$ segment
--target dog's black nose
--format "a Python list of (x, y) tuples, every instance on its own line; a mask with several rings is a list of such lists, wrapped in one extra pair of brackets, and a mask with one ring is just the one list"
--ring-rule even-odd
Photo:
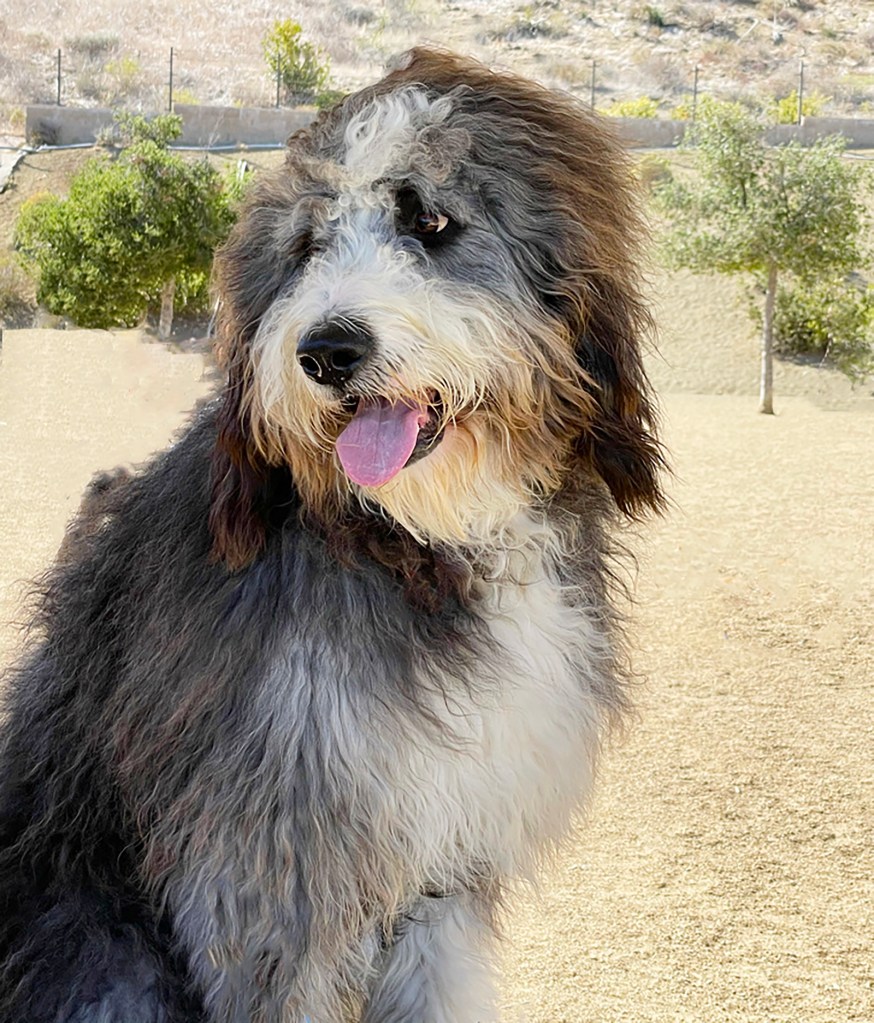
[(373, 346), (373, 338), (364, 328), (344, 323), (328, 323), (316, 329), (300, 340), (297, 349), (297, 358), (305, 374), (317, 384), (339, 386), (346, 384), (366, 360)]

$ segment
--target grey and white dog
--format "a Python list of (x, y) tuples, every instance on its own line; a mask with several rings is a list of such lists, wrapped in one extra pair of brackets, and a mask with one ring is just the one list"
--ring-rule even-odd
[(661, 457), (638, 343), (649, 327), (634, 260), (641, 231), (626, 160), (610, 131), (570, 99), (446, 53), (416, 50), (375, 86), (355, 94), (290, 140), (285, 167), (257, 180), (218, 263), (219, 346), (228, 382), (173, 447), (104, 493), (45, 583), (33, 648), (9, 681), (0, 765), (0, 1020), (4, 1023), (435, 1023), (482, 1023), (497, 1016), (490, 961), (497, 911), (509, 879), (532, 874), (586, 802), (602, 738), (625, 709), (623, 656), (610, 596), (610, 523), (659, 506)]

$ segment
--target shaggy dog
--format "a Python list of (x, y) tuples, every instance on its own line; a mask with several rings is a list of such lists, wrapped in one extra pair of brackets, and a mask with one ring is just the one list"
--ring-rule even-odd
[(228, 382), (167, 452), (107, 489), (45, 584), (34, 646), (9, 683), (0, 780), (0, 1019), (5, 1023), (402, 1023), (483, 1023), (497, 1014), (489, 961), (500, 900), (510, 878), (528, 876), (566, 831), (588, 795), (600, 743), (625, 706), (623, 660), (609, 596), (611, 522), (659, 506), (661, 457), (638, 344), (648, 325), (634, 262), (640, 229), (626, 160), (610, 130), (568, 98), (448, 54), (415, 50), (377, 85), (349, 97), (290, 141), (284, 168), (258, 178), (217, 264), (219, 350)]

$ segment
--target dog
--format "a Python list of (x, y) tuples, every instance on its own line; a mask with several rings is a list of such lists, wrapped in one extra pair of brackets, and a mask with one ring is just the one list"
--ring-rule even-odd
[(216, 263), (217, 347), (227, 380), (169, 449), (110, 489), (43, 583), (31, 648), (7, 684), (0, 776), (0, 1021), (11, 1023), (484, 1023), (498, 1016), (491, 964), (501, 903), (514, 879), (533, 876), (585, 805), (604, 738), (627, 710), (628, 672), (613, 594), (615, 526), (661, 507), (664, 459), (640, 349), (651, 329), (637, 265), (642, 226), (628, 160), (610, 128), (569, 97), (449, 53), (416, 48), (375, 85), (348, 97), (289, 140), (285, 165), (256, 179)]

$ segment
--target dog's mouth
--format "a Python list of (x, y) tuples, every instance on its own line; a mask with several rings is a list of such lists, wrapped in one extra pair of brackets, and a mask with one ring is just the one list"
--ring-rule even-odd
[(353, 482), (363, 486), (378, 487), (392, 479), (405, 467), (429, 454), (442, 440), (444, 432), (444, 410), (436, 394), (429, 402), (421, 402), (410, 399), (393, 402), (386, 398), (347, 398), (347, 407), (354, 415), (336, 441), (336, 451), (344, 471)]

